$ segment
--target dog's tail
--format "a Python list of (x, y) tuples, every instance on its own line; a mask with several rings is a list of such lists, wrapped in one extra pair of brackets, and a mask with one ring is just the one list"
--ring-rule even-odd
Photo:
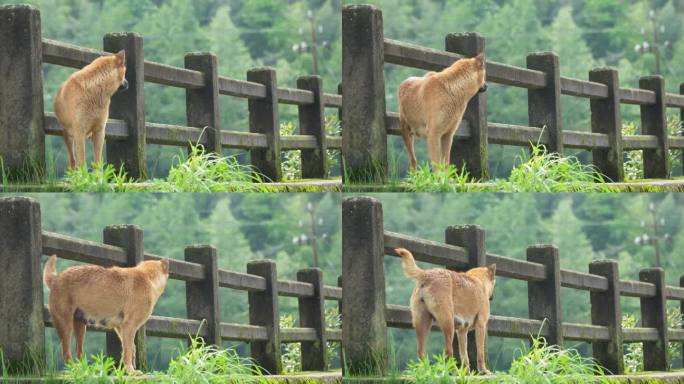
[(409, 278), (418, 279), (422, 278), (426, 272), (424, 270), (418, 267), (413, 256), (411, 252), (406, 249), (402, 248), (398, 248), (394, 250), (402, 259), (402, 263), (403, 269), (405, 273)]
[(43, 279), (44, 284), (49, 289), (51, 289), (55, 278), (57, 277), (56, 266), (56, 262), (57, 258), (55, 254), (49, 257), (49, 258), (44, 268)]

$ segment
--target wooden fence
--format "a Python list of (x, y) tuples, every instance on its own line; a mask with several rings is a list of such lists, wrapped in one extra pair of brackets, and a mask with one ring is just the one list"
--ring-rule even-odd
[[(247, 273), (219, 269), (217, 263), (217, 251), (212, 245), (192, 245), (185, 248), (185, 261), (170, 259), (170, 279), (186, 281), (186, 306), (188, 319), (152, 316), (136, 336), (138, 367), (145, 367), (145, 336), (185, 339), (190, 335), (200, 335), (208, 344), (221, 345), (222, 340), (244, 341), (250, 344), (251, 354), (256, 363), (272, 374), (281, 374), (281, 342), (301, 342), (302, 369), (309, 371), (327, 371), (326, 341), (341, 341), (341, 329), (325, 329), (325, 300), (342, 300), (342, 288), (324, 285), (321, 269), (310, 268), (297, 271), (297, 281), (278, 280), (275, 261), (269, 260), (252, 261), (247, 266)], [(40, 204), (29, 198), (0, 198), (0, 325), (0, 348), (5, 359), (12, 363), (42, 361), (45, 349), (45, 326), (51, 326), (49, 311), (44, 307), (41, 256), (57, 254), (59, 258), (105, 266), (133, 266), (144, 260), (153, 260), (161, 257), (144, 251), (143, 230), (136, 225), (116, 225), (104, 227), (102, 244), (42, 230)], [(249, 300), (249, 325), (220, 322), (220, 287), (247, 291)], [(300, 328), (279, 328), (279, 296), (297, 297), (298, 301)], [(114, 332), (107, 332), (106, 353), (117, 358), (120, 354), (120, 343)]]
[[(667, 329), (666, 300), (681, 301), (684, 311), (684, 276), (680, 281), (680, 287), (666, 286), (663, 268), (651, 268), (640, 270), (639, 281), (619, 280), (618, 263), (614, 260), (600, 260), (589, 263), (589, 274), (560, 268), (558, 248), (551, 245), (535, 245), (528, 248), (526, 261), (488, 253), (485, 247), (485, 230), (476, 224), (446, 227), (444, 244), (384, 230), (382, 204), (373, 198), (357, 197), (343, 200), (343, 264), (342, 286), (344, 294), (342, 300), (343, 330), (342, 346), (348, 368), (351, 372), (384, 371), (384, 363), (387, 359), (387, 327), (412, 328), (409, 307), (385, 304), (384, 255), (396, 256), (393, 248), (402, 247), (409, 249), (417, 260), (456, 270), (462, 270), (497, 263), (497, 276), (528, 282), (528, 318), (517, 318), (492, 315), (489, 321), (488, 335), (524, 339), (541, 333), (549, 343), (562, 345), (564, 339), (591, 342), (594, 358), (614, 375), (624, 373), (623, 343), (644, 342), (644, 371), (665, 371), (669, 369), (668, 342), (684, 341), (684, 329)], [(561, 287), (590, 291), (591, 324), (568, 323), (562, 320), (560, 293)], [(625, 329), (621, 327), (620, 296), (640, 297), (641, 327)], [(474, 342), (469, 341), (469, 355), (473, 352)], [(469, 361), (477, 361), (474, 355)]]
[[(613, 181), (624, 181), (623, 150), (643, 150), (645, 178), (665, 178), (669, 177), (668, 149), (684, 149), (684, 136), (667, 136), (666, 107), (680, 108), (684, 118), (684, 95), (666, 93), (663, 76), (647, 76), (640, 79), (639, 89), (620, 88), (617, 70), (609, 68), (598, 68), (589, 72), (589, 81), (560, 76), (558, 56), (552, 53), (534, 53), (527, 56), (527, 69), (489, 61), (486, 66), (488, 82), (528, 89), (529, 127), (487, 122), (487, 93), (480, 93), (470, 101), (461, 126), (456, 134), (450, 161), (460, 169), (463, 165), (472, 177), (488, 179), (488, 144), (502, 144), (524, 146), (539, 141), (550, 151), (562, 154), (564, 147), (591, 150), (596, 169)], [(384, 38), (382, 11), (372, 6), (351, 4), (342, 11), (343, 81), (343, 153), (347, 175), (353, 180), (383, 179), (387, 171), (387, 135), (400, 135), (399, 114), (386, 111), (384, 69), (385, 63), (438, 72), (462, 57), (474, 57), (485, 50), (485, 39), (478, 33), (448, 34), (444, 52)], [(560, 100), (562, 94), (590, 99), (591, 109), (591, 132), (574, 131), (562, 126)], [(620, 109), (621, 104), (632, 104), (641, 106), (641, 135), (623, 136)]]
[[(63, 135), (62, 130), (53, 113), (44, 113), (42, 69), (43, 63), (80, 69), (106, 52), (126, 51), (128, 90), (113, 96), (106, 131), (106, 160), (118, 168), (122, 164), (131, 177), (145, 178), (145, 143), (188, 147), (189, 142), (202, 144), (206, 150), (218, 152), (224, 147), (250, 150), (252, 165), (272, 182), (282, 180), (281, 150), (302, 150), (302, 178), (327, 178), (326, 149), (341, 149), (341, 136), (325, 136), (325, 107), (341, 108), (341, 95), (323, 93), (322, 79), (316, 75), (298, 78), (297, 89), (278, 88), (275, 69), (255, 68), (248, 71), (246, 81), (220, 76), (217, 71), (219, 59), (211, 53), (191, 53), (185, 56), (185, 69), (144, 60), (143, 37), (135, 33), (112, 33), (104, 35), (102, 52), (41, 38), (41, 15), (37, 9), (23, 5), (0, 6), (0, 85), (0, 155), (6, 168), (12, 172), (30, 170), (45, 171), (45, 135)], [(144, 111), (144, 82), (186, 89), (187, 127), (146, 122)], [(228, 131), (221, 127), (218, 99), (221, 94), (248, 99), (249, 111), (249, 132)], [(298, 105), (300, 135), (280, 136), (279, 104)]]

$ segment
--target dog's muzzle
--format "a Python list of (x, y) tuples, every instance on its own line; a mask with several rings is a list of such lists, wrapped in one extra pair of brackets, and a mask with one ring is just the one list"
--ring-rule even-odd
[(118, 90), (118, 92), (120, 92), (128, 90), (129, 86), (128, 80), (124, 79), (121, 85)]
[(486, 83), (484, 84), (483, 84), (481, 88), (480, 88), (478, 92), (481, 93), (486, 92), (488, 87)]

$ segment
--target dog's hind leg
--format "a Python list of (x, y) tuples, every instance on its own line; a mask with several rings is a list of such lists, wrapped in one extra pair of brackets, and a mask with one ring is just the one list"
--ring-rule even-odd
[[(434, 134), (428, 133), (427, 139), (428, 149), (429, 154), (432, 164), (432, 170), (435, 171), (442, 163), (443, 157), (442, 159), (441, 144), (441, 137)], [(427, 131), (429, 132), (430, 127)]]
[(432, 316), (426, 308), (422, 308), (424, 309), (413, 312), (413, 324), (416, 331), (417, 341), (417, 355), (419, 359), (425, 358), (427, 340), (433, 320)]
[(81, 359), (83, 353), (86, 330), (86, 323), (82, 321), (74, 319), (73, 324), (75, 343), (76, 355), (78, 359)]
[(457, 333), (459, 350), (459, 355), (461, 362), (461, 366), (469, 369), (470, 365), (469, 360), (467, 348), (467, 343), (468, 337), (467, 339), (468, 329), (464, 327), (459, 329)]
[(443, 135), (441, 139), (442, 164), (446, 166), (450, 165), (451, 156), (451, 152), (453, 141), (454, 133), (448, 133)]
[(70, 345), (73, 323), (73, 314), (69, 314), (67, 310), (60, 309), (50, 305), (50, 312), (53, 325), (56, 330), (61, 343), (63, 360), (65, 364), (72, 360), (72, 357), (70, 349)]
[(445, 349), (445, 353), (449, 358), (454, 356), (453, 344), (455, 327), (451, 308), (447, 311), (444, 307), (440, 312), (436, 314), (435, 318), (439, 325), (442, 331), (444, 336)]
[(74, 152), (73, 137), (69, 135), (65, 131), (63, 136), (67, 152), (69, 164), (69, 169), (75, 169), (76, 167), (76, 157)]
[(94, 163), (102, 164), (102, 152), (104, 144), (105, 136), (105, 127), (95, 127), (92, 136), (93, 149), (93, 153)]
[(475, 326), (475, 331), (477, 350), (477, 368), (480, 373), (489, 373), (489, 371), (486, 367), (485, 351), (486, 343), (486, 323), (481, 324), (478, 322)]
[(400, 119), (400, 125), (402, 137), (404, 141), (405, 146), (410, 163), (410, 169), (416, 169), (417, 165), (417, 160), (415, 155), (414, 144), (414, 136), (411, 132), (410, 126), (408, 124), (404, 119)]

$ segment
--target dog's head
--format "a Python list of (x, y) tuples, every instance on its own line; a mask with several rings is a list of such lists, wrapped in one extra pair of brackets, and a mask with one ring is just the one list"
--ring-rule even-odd
[(484, 53), (481, 53), (471, 60), (475, 61), (471, 64), (474, 71), (475, 72), (476, 82), (479, 86), (478, 93), (486, 92), (487, 88), (486, 79), (486, 62)]
[(163, 293), (169, 277), (169, 260), (166, 258), (161, 258), (158, 260), (147, 260), (140, 263), (138, 267), (145, 271), (155, 291), (160, 295)]
[(113, 55), (107, 55), (98, 59), (99, 63), (95, 65), (100, 65), (104, 69), (103, 73), (105, 73), (106, 78), (107, 90), (112, 94), (121, 91), (127, 90), (129, 86), (128, 82), (125, 77), (126, 73), (126, 58), (125, 51), (122, 50)]
[(492, 264), (487, 267), (486, 267), (489, 280), (491, 282), (491, 286), (489, 292), (489, 300), (491, 301), (493, 298), (494, 288), (496, 284), (496, 264)]

